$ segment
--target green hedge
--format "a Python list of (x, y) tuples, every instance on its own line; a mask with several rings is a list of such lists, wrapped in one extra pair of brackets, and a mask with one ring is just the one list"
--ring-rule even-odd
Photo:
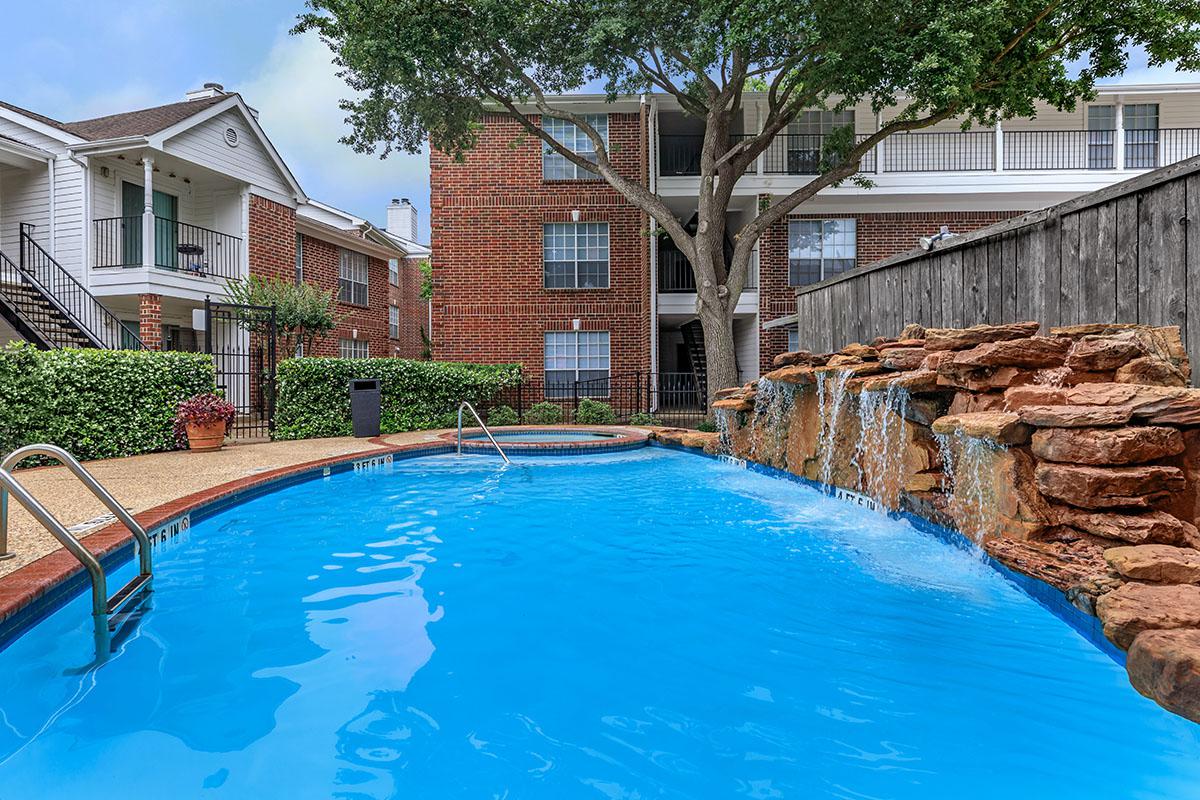
[(408, 360), (391, 358), (351, 359), (305, 357), (285, 360), (279, 365), (275, 436), (279, 439), (296, 439), (352, 435), (348, 384), (351, 379), (379, 378), (382, 390), (381, 431), (387, 433), (453, 426), (457, 404), (463, 399), (471, 401), (482, 412), (502, 390), (516, 385), (520, 379), (520, 365), (485, 365)]
[(80, 459), (99, 459), (174, 449), (173, 420), (178, 402), (215, 389), (214, 367), (209, 356), (193, 353), (83, 349), (41, 351), (23, 343), (0, 348), (0, 455), (28, 443), (42, 442), (60, 445)]

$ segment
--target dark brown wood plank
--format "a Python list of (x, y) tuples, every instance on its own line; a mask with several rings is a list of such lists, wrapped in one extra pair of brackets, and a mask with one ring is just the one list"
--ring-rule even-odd
[(1081, 253), (1085, 251), (1089, 254), (1090, 263), (1085, 264), (1084, 277), (1085, 294), (1088, 299), (1088, 311), (1093, 322), (1116, 322), (1116, 207), (1113, 202), (1090, 208), (1094, 213), (1094, 225), (1081, 229)]
[(1004, 322), (1018, 321), (1016, 308), (1017, 286), (1017, 259), (1015, 233), (1006, 233), (1001, 238), (1001, 282), (1002, 288), (1001, 311)]
[(1061, 266), (1061, 220), (1057, 215), (1051, 214), (1042, 225), (1043, 277), (1042, 322), (1045, 329), (1060, 323), (1059, 303), (1059, 289), (1062, 277)]
[(1067, 325), (1078, 324), (1086, 321), (1081, 309), (1080, 286), (1080, 213), (1063, 216), (1061, 226), (1060, 253), (1061, 274), (1059, 289), (1059, 314), (1060, 324)]
[(1139, 200), (1136, 194), (1119, 198), (1115, 203), (1116, 207), (1115, 234), (1116, 232), (1115, 254), (1116, 284), (1115, 288), (1116, 310), (1116, 321), (1122, 323), (1135, 323), (1139, 321), (1138, 310), (1138, 282), (1139, 278), (1138, 255), (1139, 249), (1138, 210)]
[(1138, 310), (1140, 321), (1153, 325), (1184, 325), (1186, 315), (1185, 225), (1183, 221), (1185, 207), (1185, 185), (1181, 180), (1157, 186), (1142, 195), (1139, 211), (1139, 275)]
[(1185, 239), (1186, 325), (1184, 332), (1185, 347), (1192, 363), (1192, 386), (1200, 386), (1200, 296), (1200, 173), (1189, 175), (1185, 180), (1185, 215), (1188, 220)]
[(1003, 285), (1002, 246), (999, 238), (988, 239), (987, 246), (988, 301), (988, 315), (987, 322), (991, 324), (999, 324), (1011, 321), (1003, 318)]

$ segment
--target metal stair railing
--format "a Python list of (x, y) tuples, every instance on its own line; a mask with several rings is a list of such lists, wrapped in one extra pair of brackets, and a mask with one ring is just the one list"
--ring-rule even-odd
[[(75, 458), (62, 448), (48, 444), (32, 444), (14, 450), (0, 462), (0, 559), (11, 558), (15, 554), (8, 552), (8, 498), (10, 494), (73, 555), (81, 562), (91, 578), (92, 612), (98, 634), (109, 631), (109, 618), (120, 612), (136, 597), (151, 587), (153, 570), (150, 541), (144, 529), (133, 517)], [(57, 460), (78, 478), (134, 536), (139, 554), (139, 574), (112, 596), (108, 597), (106, 573), (96, 556), (27, 490), (13, 473), (14, 466), (27, 457), (41, 455)]]
[(35, 226), (29, 223), (21, 223), (19, 268), (30, 283), (73, 325), (97, 347), (105, 349), (146, 349), (139, 337), (123, 325), (120, 320), (38, 244), (30, 233)]
[(462, 432), (463, 412), (464, 408), (470, 411), (485, 434), (492, 445), (497, 451), (503, 459), (505, 463), (512, 463), (495, 439), (474, 408), (469, 402), (464, 400), (459, 404), (457, 415), (457, 454), (462, 455)]
[(30, 292), (40, 295), (40, 290), (31, 284), (27, 275), (1, 251), (0, 254), (0, 301), (6, 309), (11, 323), (23, 337), (45, 349), (57, 347), (53, 331), (57, 328), (56, 319), (59, 315), (56, 309), (39, 307), (36, 303), (23, 302)]

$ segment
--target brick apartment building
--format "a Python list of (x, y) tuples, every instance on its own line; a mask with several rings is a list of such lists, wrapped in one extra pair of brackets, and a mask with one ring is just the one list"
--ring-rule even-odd
[[(431, 312), (434, 358), (523, 363), (527, 374), (552, 382), (620, 375), (636, 371), (688, 374), (703, 357), (703, 342), (695, 320), (695, 289), (690, 267), (667, 238), (650, 237), (651, 221), (595, 176), (550, 153), (503, 115), (486, 117), (477, 147), (460, 162), (435, 151), (431, 156), (431, 211), (434, 288)], [(963, 129), (955, 122), (888, 138), (863, 160), (862, 170), (874, 187), (847, 185), (826, 189), (762, 236), (750, 280), (737, 305), (734, 324), (736, 358), (743, 380), (757, 378), (789, 344), (789, 330), (770, 323), (795, 312), (795, 288), (912, 248), (943, 225), (960, 234), (1091, 191), (1200, 152), (1200, 86), (1109, 86), (1071, 113), (1042, 107), (1034, 118), (1006, 121), (995, 129)], [(588, 115), (605, 133), (615, 166), (659, 195), (685, 224), (695, 213), (702, 128), (668, 96), (649, 95), (606, 102), (604, 97), (579, 95), (555, 100)], [(866, 135), (888, 119), (865, 106), (841, 112), (808, 111), (782, 133), (735, 188), (728, 227), (732, 234), (746, 224), (760, 203), (788, 194), (812, 179), (824, 136), (847, 124)], [(570, 124), (548, 119), (551, 135), (585, 154), (591, 142)], [(754, 131), (760, 97), (746, 100), (740, 131)]]
[[(392, 201), (386, 228), (308, 197), (263, 131), (256, 112), (236, 94), (209, 83), (180, 102), (75, 122), (64, 122), (0, 101), (0, 302), (0, 340), (24, 338), (43, 346), (128, 346), (137, 339), (152, 349), (196, 350), (202, 347), (204, 299), (223, 300), (227, 281), (254, 275), (304, 281), (334, 293), (341, 322), (333, 334), (315, 345), (313, 354), (352, 357), (421, 356), (421, 329), (428, 326), (428, 306), (421, 298), (418, 262), (430, 256), (428, 248), (416, 242), (416, 210), (409, 202)], [(83, 287), (48, 297), (32, 298), (28, 275), (35, 272), (42, 290), (54, 295), (54, 287)], [(37, 310), (51, 305), (62, 311), (48, 316)]]

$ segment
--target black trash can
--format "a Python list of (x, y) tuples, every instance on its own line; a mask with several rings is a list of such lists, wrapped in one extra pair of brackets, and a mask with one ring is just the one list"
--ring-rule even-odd
[(376, 379), (352, 379), (349, 383), (349, 390), (351, 406), (353, 435), (360, 438), (378, 436), (380, 432), (381, 402), (380, 380)]

